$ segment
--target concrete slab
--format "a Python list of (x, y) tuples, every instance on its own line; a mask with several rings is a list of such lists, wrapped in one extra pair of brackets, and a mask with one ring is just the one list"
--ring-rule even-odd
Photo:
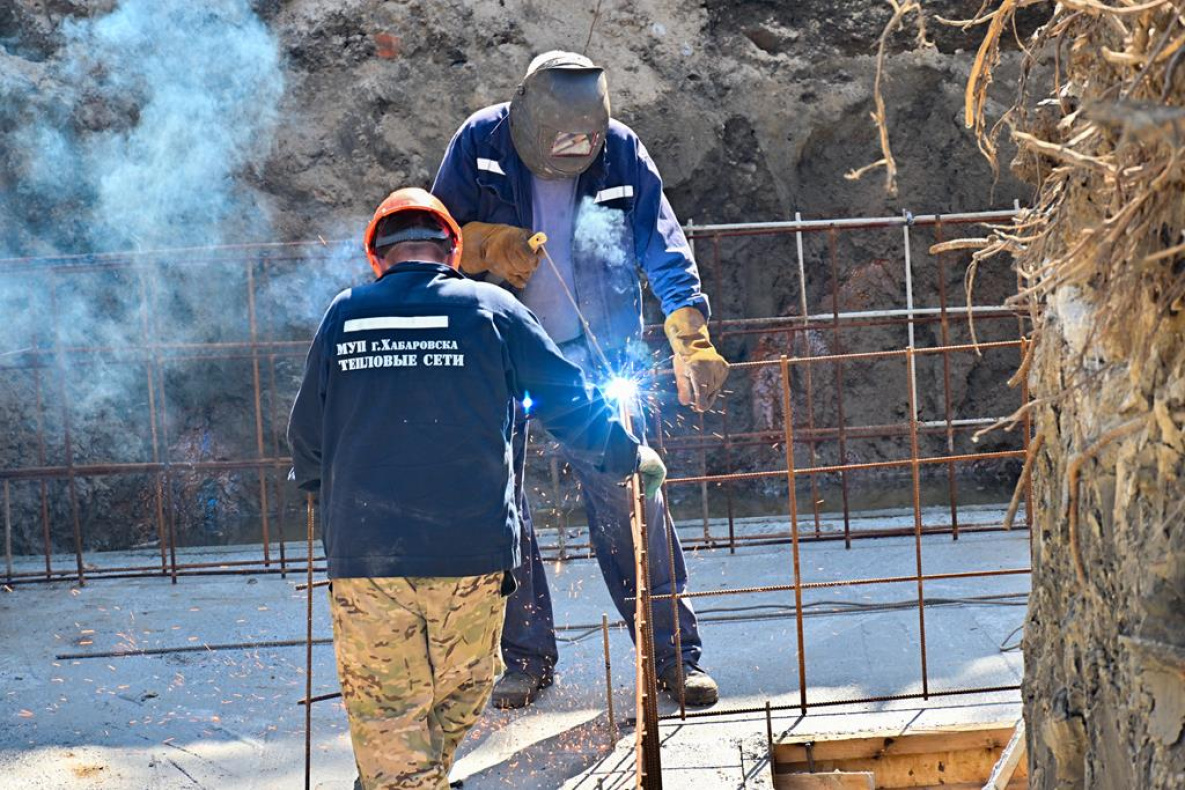
[[(103, 580), (79, 589), (63, 582), (0, 594), (0, 628), (6, 646), (0, 660), (0, 785), (22, 788), (290, 788), (300, 786), (303, 766), (303, 650), (299, 647), (211, 650), (155, 656), (54, 660), (57, 654), (303, 638), (304, 597), (290, 580), (263, 576), (187, 577), (175, 586), (162, 579)], [(558, 681), (532, 708), (518, 712), (488, 711), (463, 746), (454, 774), (469, 788), (611, 788), (632, 786), (632, 730), (622, 727), (616, 744), (608, 739), (600, 615), (616, 616), (594, 562), (576, 561), (549, 567), (562, 639)], [(922, 686), (916, 583), (894, 583), (813, 590), (804, 594), (806, 671), (809, 702), (916, 693)], [(1020, 652), (1001, 650), (1023, 622), (1027, 575), (928, 582), (925, 586), (929, 690), (1018, 684), (1022, 670)], [(797, 706), (799, 695), (793, 592), (712, 597), (697, 601), (706, 641), (704, 663), (722, 685), (721, 707)], [(664, 722), (662, 730), (665, 787), (769, 788), (765, 715), (733, 715), (722, 718)], [(832, 707), (778, 710), (771, 719), (774, 735), (888, 728), (929, 728), (948, 722), (1014, 720), (1019, 714), (1018, 691)], [(848, 551), (839, 543), (805, 543), (801, 552), (804, 581), (905, 575), (915, 571), (915, 545), (909, 537), (859, 541)], [(694, 551), (688, 561), (694, 590), (789, 582), (792, 568), (788, 545)], [(926, 573), (1022, 568), (1029, 562), (1026, 532), (926, 537), (922, 565)], [(313, 786), (327, 790), (349, 789), (354, 776), (345, 717), (338, 703), (314, 706)], [(610, 631), (613, 695), (619, 722), (633, 716), (633, 654), (626, 631), (619, 624)], [(314, 694), (337, 690), (331, 646), (314, 647)], [(316, 597), (316, 634), (331, 633), (323, 592)], [(775, 531), (777, 520), (754, 521), (753, 530)], [(876, 517), (912, 524), (912, 515), (896, 513)], [(243, 556), (251, 548), (220, 552), (219, 556)], [(664, 699), (662, 713), (677, 713), (677, 706)], [(103, 557), (103, 565), (127, 559)]]

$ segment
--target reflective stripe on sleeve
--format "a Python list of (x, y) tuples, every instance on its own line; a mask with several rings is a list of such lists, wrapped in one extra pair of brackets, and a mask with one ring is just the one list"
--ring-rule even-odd
[(389, 316), (346, 320), (343, 328), (345, 333), (383, 329), (441, 329), (448, 328), (449, 324), (448, 316)]
[(479, 157), (476, 161), (478, 170), (495, 173), (501, 175), (505, 175), (505, 173), (498, 161)]
[(597, 191), (593, 202), (600, 203), (622, 198), (634, 196), (634, 188), (630, 185), (625, 185)]

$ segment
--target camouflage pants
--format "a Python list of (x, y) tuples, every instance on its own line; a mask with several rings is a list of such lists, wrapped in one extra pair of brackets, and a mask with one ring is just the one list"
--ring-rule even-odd
[(457, 746), (477, 720), (490, 695), (495, 677), (502, 670), (499, 645), (506, 600), (501, 594), (502, 573), (471, 577), (335, 578), (330, 595), (337, 663), (355, 756), (365, 790), (445, 790)]

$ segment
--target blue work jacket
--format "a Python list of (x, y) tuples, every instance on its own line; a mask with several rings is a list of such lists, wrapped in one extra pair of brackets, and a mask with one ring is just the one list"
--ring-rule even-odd
[[(662, 179), (644, 146), (630, 127), (611, 119), (602, 153), (579, 178), (577, 186), (578, 211), (586, 200), (613, 212), (601, 220), (611, 229), (612, 244), (620, 253), (607, 255), (601, 245), (585, 249), (575, 243), (572, 250), (575, 297), (601, 347), (618, 358), (611, 361), (616, 367), (630, 362), (627, 350), (642, 333), (642, 303), (639, 267), (644, 273), (666, 316), (681, 307), (694, 306), (709, 317), (709, 306), (688, 241), (662, 189)], [(476, 112), (462, 125), (449, 144), (432, 188), (461, 226), (472, 221), (506, 224), (533, 230), (532, 175), (513, 147), (508, 118), (509, 104), (503, 103)]]
[(471, 280), (442, 264), (407, 262), (396, 265), (376, 282), (339, 293), (327, 311), (313, 341), (287, 429), (297, 485), (320, 494), (329, 577), (470, 576), (509, 570), (520, 563), (511, 443), (514, 403), (530, 392), (534, 413), (556, 439), (603, 471), (625, 478), (636, 466), (637, 440), (622, 427), (598, 392), (586, 388), (580, 369), (565, 360), (532, 313), (501, 288)]

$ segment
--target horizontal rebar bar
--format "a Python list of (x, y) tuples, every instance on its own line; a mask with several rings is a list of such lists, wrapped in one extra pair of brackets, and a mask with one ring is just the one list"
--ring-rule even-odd
[[(699, 591), (675, 594), (657, 594), (652, 596), (652, 600), (668, 600), (676, 597), (680, 599), (713, 597), (757, 593), (794, 591), (797, 587), (791, 583), (784, 585), (768, 585), (726, 589)], [(823, 582), (803, 582), (798, 588), (804, 590), (912, 582), (916, 583), (920, 578), (916, 575), (909, 576), (881, 577)], [(1020, 568), (989, 571), (954, 572), (922, 575), (920, 579), (924, 581), (981, 578), (1012, 575), (1031, 574), (1031, 568)]]
[[(814, 708), (924, 699), (952, 696), (997, 693), (1021, 690), (1021, 684), (930, 691), (926, 694), (918, 693), (874, 696), (806, 703), (805, 709)], [(734, 715), (764, 714), (767, 709), (764, 705), (759, 707), (731, 708), (690, 712), (685, 714), (685, 719), (720, 717)], [(769, 706), (770, 711), (795, 710), (802, 710), (804, 706), (798, 703)], [(682, 720), (679, 714), (667, 714), (660, 717), (660, 721)]]
[(770, 233), (786, 233), (885, 228), (908, 226), (926, 226), (940, 224), (971, 224), (1009, 221), (1021, 213), (1013, 208), (1008, 210), (939, 214), (914, 215), (910, 214), (872, 218), (842, 218), (822, 220), (800, 220), (742, 223), (695, 225), (688, 226), (684, 229), (689, 237), (722, 236), (731, 234)]

